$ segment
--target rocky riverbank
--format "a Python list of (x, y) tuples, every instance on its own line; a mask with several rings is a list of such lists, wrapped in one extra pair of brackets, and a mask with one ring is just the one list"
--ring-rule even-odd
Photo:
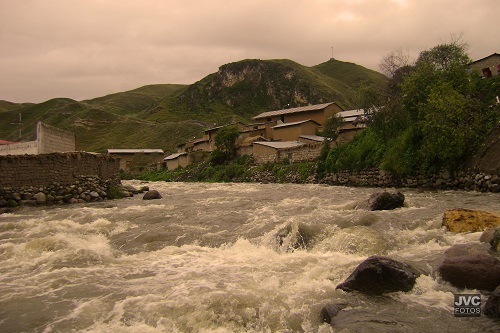
[(6, 210), (20, 206), (32, 206), (52, 204), (65, 204), (82, 203), (105, 200), (114, 198), (114, 194), (107, 193), (111, 189), (120, 185), (120, 180), (102, 180), (96, 176), (79, 176), (74, 183), (69, 185), (56, 182), (51, 183), (48, 185), (38, 187), (30, 186), (32, 187), (14, 188), (6, 187), (0, 188), (0, 209)]

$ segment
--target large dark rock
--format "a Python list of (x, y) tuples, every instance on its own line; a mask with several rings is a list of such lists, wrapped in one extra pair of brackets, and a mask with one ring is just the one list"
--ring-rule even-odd
[(493, 291), (500, 283), (500, 260), (490, 254), (484, 253), (475, 253), (466, 255), (447, 257), (438, 269), (440, 275), (443, 280), (448, 282), (456, 287), (461, 288), (476, 289)]
[(485, 304), (483, 311), (484, 315), (490, 318), (500, 318), (500, 286), (498, 286), (495, 290), (489, 297)]
[(406, 292), (412, 289), (419, 274), (413, 267), (405, 263), (399, 262), (390, 258), (379, 256), (371, 256), (359, 265), (347, 279), (336, 287), (336, 289), (341, 289), (348, 292), (355, 291), (359, 291), (366, 294), (379, 295), (391, 292), (404, 291)]
[(158, 191), (156, 190), (151, 190), (144, 194), (143, 199), (144, 200), (150, 200), (157, 199), (161, 199), (162, 197)]
[(322, 321), (331, 324), (333, 319), (342, 309), (346, 308), (348, 304), (346, 303), (329, 303), (322, 308), (321, 313), (321, 317)]
[(390, 210), (398, 208), (403, 207), (405, 198), (403, 194), (398, 191), (391, 193), (386, 191), (382, 192), (373, 193), (368, 200), (362, 202), (357, 205), (356, 209), (361, 209), (373, 211), (378, 210)]

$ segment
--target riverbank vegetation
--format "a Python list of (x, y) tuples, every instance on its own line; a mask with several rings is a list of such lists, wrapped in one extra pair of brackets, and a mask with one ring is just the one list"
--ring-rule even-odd
[(323, 154), (319, 164), (327, 172), (378, 168), (399, 176), (411, 175), (418, 172), (428, 174), (444, 170), (455, 171), (461, 168), (500, 119), (496, 96), (500, 95), (500, 76), (484, 79), (468, 70), (471, 60), (466, 53), (466, 46), (455, 41), (447, 44), (443, 44), (422, 52), (415, 63), (410, 66), (407, 58), (393, 54), (384, 59), (383, 63), (391, 80), (383, 91), (376, 94), (372, 91), (367, 94), (365, 110), (369, 110), (370, 120), (368, 128), (351, 142), (331, 149), (327, 154)]

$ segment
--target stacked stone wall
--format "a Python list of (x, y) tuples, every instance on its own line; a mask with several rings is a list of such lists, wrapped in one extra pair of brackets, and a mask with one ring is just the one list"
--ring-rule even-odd
[(500, 192), (500, 179), (499, 175), (476, 172), (472, 170), (460, 172), (456, 174), (451, 174), (448, 172), (443, 172), (439, 174), (429, 175), (417, 175), (400, 178), (402, 177), (393, 176), (381, 170), (376, 170), (353, 171), (347, 171), (329, 174), (324, 177), (320, 182), (332, 185), (355, 186), (378, 187), (400, 187), (419, 188), (448, 190), (459, 190), (487, 192)]
[(0, 156), (0, 207), (8, 205), (20, 204), (58, 202), (95, 201), (105, 199), (107, 195), (105, 190), (110, 186), (119, 184), (119, 161), (105, 155), (79, 152), (71, 153), (56, 153), (36, 155), (18, 155)]

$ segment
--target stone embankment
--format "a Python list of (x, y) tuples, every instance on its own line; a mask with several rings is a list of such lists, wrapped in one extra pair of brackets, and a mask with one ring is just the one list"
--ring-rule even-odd
[(41, 186), (34, 186), (18, 188), (6, 187), (0, 189), (0, 207), (32, 206), (50, 204), (79, 203), (107, 200), (108, 196), (107, 190), (112, 187), (120, 185), (118, 180), (102, 180), (96, 176), (80, 176), (70, 185), (65, 185), (58, 182), (53, 182), (47, 185)]
[(455, 175), (445, 172), (434, 175), (417, 175), (409, 177), (399, 178), (380, 170), (367, 170), (363, 171), (349, 171), (329, 174), (319, 182), (331, 185), (356, 186), (377, 187), (396, 187), (421, 188), (447, 190), (460, 190), (486, 192), (500, 192), (500, 177), (497, 175), (478, 173), (472, 171), (460, 172)]

